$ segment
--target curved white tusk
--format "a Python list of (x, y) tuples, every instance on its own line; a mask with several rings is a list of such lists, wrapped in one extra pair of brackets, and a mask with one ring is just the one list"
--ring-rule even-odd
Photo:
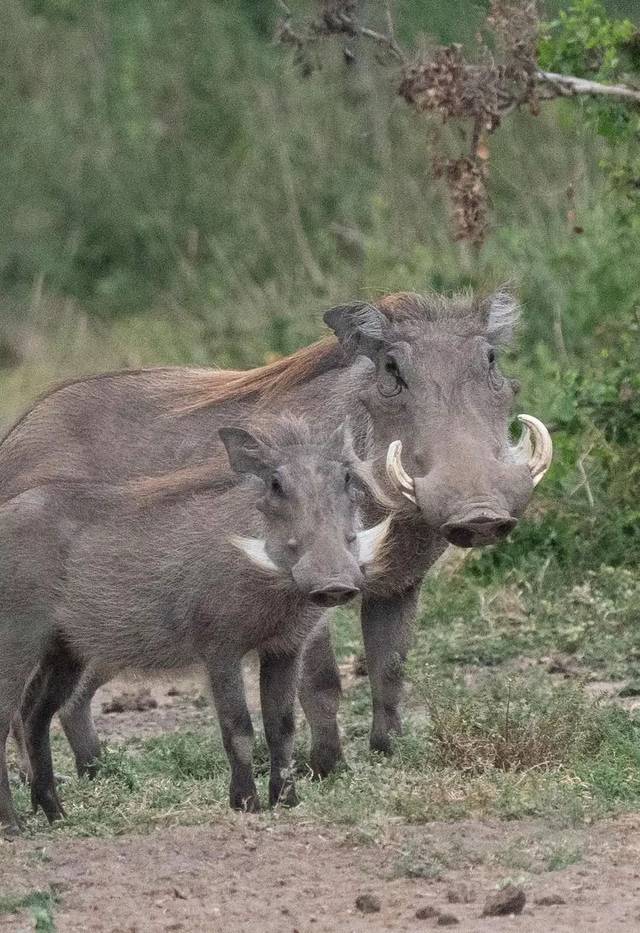
[(230, 543), (239, 550), (256, 566), (260, 569), (271, 574), (279, 574), (280, 570), (267, 554), (265, 541), (260, 539), (232, 535), (229, 539)]
[(525, 414), (519, 414), (518, 419), (524, 426), (524, 430), (518, 443), (513, 450), (515, 457), (521, 462), (526, 460), (532, 477), (534, 487), (541, 481), (551, 465), (553, 454), (553, 446), (550, 434), (545, 426), (538, 418)]
[(379, 555), (381, 549), (384, 545), (391, 523), (391, 516), (389, 516), (382, 521), (368, 529), (363, 530), (357, 533), (358, 549), (358, 561), (361, 566), (368, 564), (373, 563)]
[(387, 476), (394, 488), (413, 503), (417, 504), (415, 493), (415, 485), (413, 480), (407, 473), (402, 464), (401, 456), (402, 450), (402, 442), (399, 440), (390, 443), (387, 453), (386, 462), (386, 470)]

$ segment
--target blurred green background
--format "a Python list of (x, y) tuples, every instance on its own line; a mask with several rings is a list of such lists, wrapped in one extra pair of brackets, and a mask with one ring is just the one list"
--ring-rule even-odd
[[(453, 240), (446, 193), (429, 170), (434, 127), (395, 96), (393, 70), (379, 62), (379, 52), (362, 42), (352, 43), (358, 63), (345, 64), (340, 42), (325, 44), (321, 68), (304, 80), (289, 53), (271, 41), (278, 7), (267, 0), (116, 0), (4, 0), (0, 48), (0, 167), (0, 422), (5, 425), (44, 387), (71, 374), (162, 362), (251, 366), (293, 350), (321, 333), (321, 309), (343, 300), (401, 289), (489, 288), (509, 280), (517, 286), (525, 309), (518, 353), (504, 365), (524, 379), (522, 408), (546, 419), (554, 429), (556, 465), (527, 522), (508, 545), (481, 556), (472, 573), (483, 575), (548, 558), (579, 573), (601, 565), (636, 564), (640, 553), (640, 384), (639, 380), (640, 230), (633, 193), (640, 181), (615, 188), (611, 165), (620, 144), (580, 101), (545, 103), (539, 116), (514, 114), (491, 139), (491, 233), (481, 253)], [(435, 41), (471, 43), (489, 4), (464, 0), (398, 0), (395, 10), (399, 36), (409, 46)], [(608, 15), (639, 17), (636, 0), (609, 0)], [(382, 23), (383, 3), (369, 0), (367, 13), (373, 23)], [(296, 17), (311, 12), (311, 0), (290, 2)], [(549, 2), (545, 14), (551, 19), (569, 3)], [(627, 119), (615, 106), (607, 112), (613, 124)], [(446, 144), (456, 144), (456, 129), (442, 129)], [(639, 142), (625, 123), (625, 145)]]

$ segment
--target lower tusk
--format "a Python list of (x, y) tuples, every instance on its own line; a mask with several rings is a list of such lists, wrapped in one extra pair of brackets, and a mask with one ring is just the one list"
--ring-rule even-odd
[(386, 470), (387, 476), (393, 487), (401, 493), (406, 498), (414, 504), (417, 504), (415, 493), (415, 485), (413, 480), (403, 467), (401, 458), (402, 448), (402, 442), (398, 440), (390, 444), (387, 452), (386, 463)]
[(266, 545), (264, 540), (248, 537), (234, 535), (229, 538), (230, 543), (239, 550), (257, 567), (263, 571), (272, 574), (280, 574), (279, 569), (266, 552)]
[(524, 426), (523, 435), (514, 449), (514, 454), (519, 461), (526, 459), (531, 475), (534, 487), (541, 481), (551, 465), (553, 454), (553, 444), (547, 428), (538, 418), (525, 414), (519, 414), (518, 419)]
[(358, 561), (361, 566), (372, 563), (379, 557), (381, 550), (384, 546), (389, 530), (391, 523), (391, 515), (382, 520), (382, 521), (368, 529), (363, 530), (357, 533), (358, 549)]

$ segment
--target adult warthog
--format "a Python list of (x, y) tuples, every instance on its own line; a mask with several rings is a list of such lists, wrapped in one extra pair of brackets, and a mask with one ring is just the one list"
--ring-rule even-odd
[[(385, 575), (363, 590), (361, 619), (373, 704), (371, 747), (389, 754), (393, 733), (401, 730), (399, 707), (405, 658), (420, 585), (426, 571), (450, 543), (466, 547), (497, 543), (513, 528), (551, 460), (551, 441), (542, 423), (525, 415), (523, 440), (514, 448), (509, 441), (509, 415), (518, 384), (500, 373), (497, 351), (511, 340), (517, 316), (515, 301), (503, 292), (482, 300), (467, 295), (450, 298), (403, 293), (387, 296), (371, 304), (358, 303), (329, 309), (323, 318), (335, 334), (270, 365), (244, 372), (174, 368), (104, 374), (63, 385), (37, 401), (9, 432), (0, 446), (0, 493), (5, 499), (35, 485), (57, 479), (119, 482), (144, 475), (187, 480), (220, 451), (217, 430), (228, 423), (258, 423), (267, 415), (287, 408), (326, 431), (350, 419), (359, 456), (378, 460), (377, 476), (383, 478), (386, 450), (396, 441), (386, 488), (405, 506), (393, 521)], [(312, 735), (311, 766), (318, 775), (328, 774), (342, 758), (337, 720), (340, 680), (327, 625), (316, 630), (306, 649), (299, 694)], [(90, 689), (61, 717), (81, 770), (99, 749), (89, 716)], [(219, 468), (222, 479), (229, 468), (221, 457)]]
[(270, 803), (295, 803), (295, 789), (290, 770), (298, 663), (303, 644), (328, 607), (343, 604), (358, 594), (368, 573), (376, 574), (376, 560), (382, 560), (389, 519), (361, 531), (357, 505), (365, 471), (342, 428), (323, 443), (300, 422), (282, 419), (259, 437), (233, 427), (220, 430), (233, 469), (246, 481), (226, 491), (185, 487), (181, 495), (147, 490), (143, 484), (106, 487), (102, 484), (52, 483), (23, 492), (0, 508), (0, 824), (15, 832), (18, 828), (10, 797), (4, 751), (11, 715), (22, 699), (26, 742), (32, 769), (31, 788), (34, 806), (42, 806), (50, 820), (64, 814), (55, 789), (49, 742), (50, 718), (71, 694), (87, 664), (107, 679), (122, 668), (153, 672), (200, 664), (206, 671), (231, 769), (230, 802), (234, 808), (256, 810), (259, 801), (252, 773), (252, 726), (244, 694), (241, 665), (245, 653), (258, 650), (263, 721), (271, 758)]

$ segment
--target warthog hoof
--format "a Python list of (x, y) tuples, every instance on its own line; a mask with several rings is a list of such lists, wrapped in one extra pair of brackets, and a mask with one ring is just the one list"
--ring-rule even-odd
[(242, 812), (251, 813), (258, 813), (261, 809), (261, 805), (257, 790), (248, 792), (245, 790), (236, 790), (232, 787), (230, 791), (230, 805), (232, 809)]
[(370, 747), (371, 751), (378, 752), (388, 757), (393, 754), (393, 746), (395, 737), (401, 735), (403, 730), (399, 714), (395, 710), (387, 709), (384, 722), (375, 722), (370, 735)]
[(34, 814), (37, 813), (38, 807), (41, 807), (47, 818), (50, 824), (66, 816), (64, 809), (54, 786), (47, 785), (42, 787), (34, 784), (31, 789), (31, 800)]
[(300, 801), (297, 794), (294, 782), (289, 779), (284, 782), (280, 781), (271, 781), (269, 789), (269, 803), (271, 807), (280, 806), (291, 808), (297, 806)]
[(97, 776), (99, 774), (101, 763), (99, 759), (92, 759), (91, 761), (85, 762), (76, 762), (76, 767), (77, 773), (80, 778), (85, 777), (90, 780), (94, 780)]
[(349, 770), (340, 747), (323, 746), (311, 750), (309, 765), (314, 780), (324, 779), (333, 773), (341, 771)]
[(387, 757), (393, 756), (393, 737), (391, 733), (372, 733), (370, 737), (370, 747), (371, 751), (380, 753)]

